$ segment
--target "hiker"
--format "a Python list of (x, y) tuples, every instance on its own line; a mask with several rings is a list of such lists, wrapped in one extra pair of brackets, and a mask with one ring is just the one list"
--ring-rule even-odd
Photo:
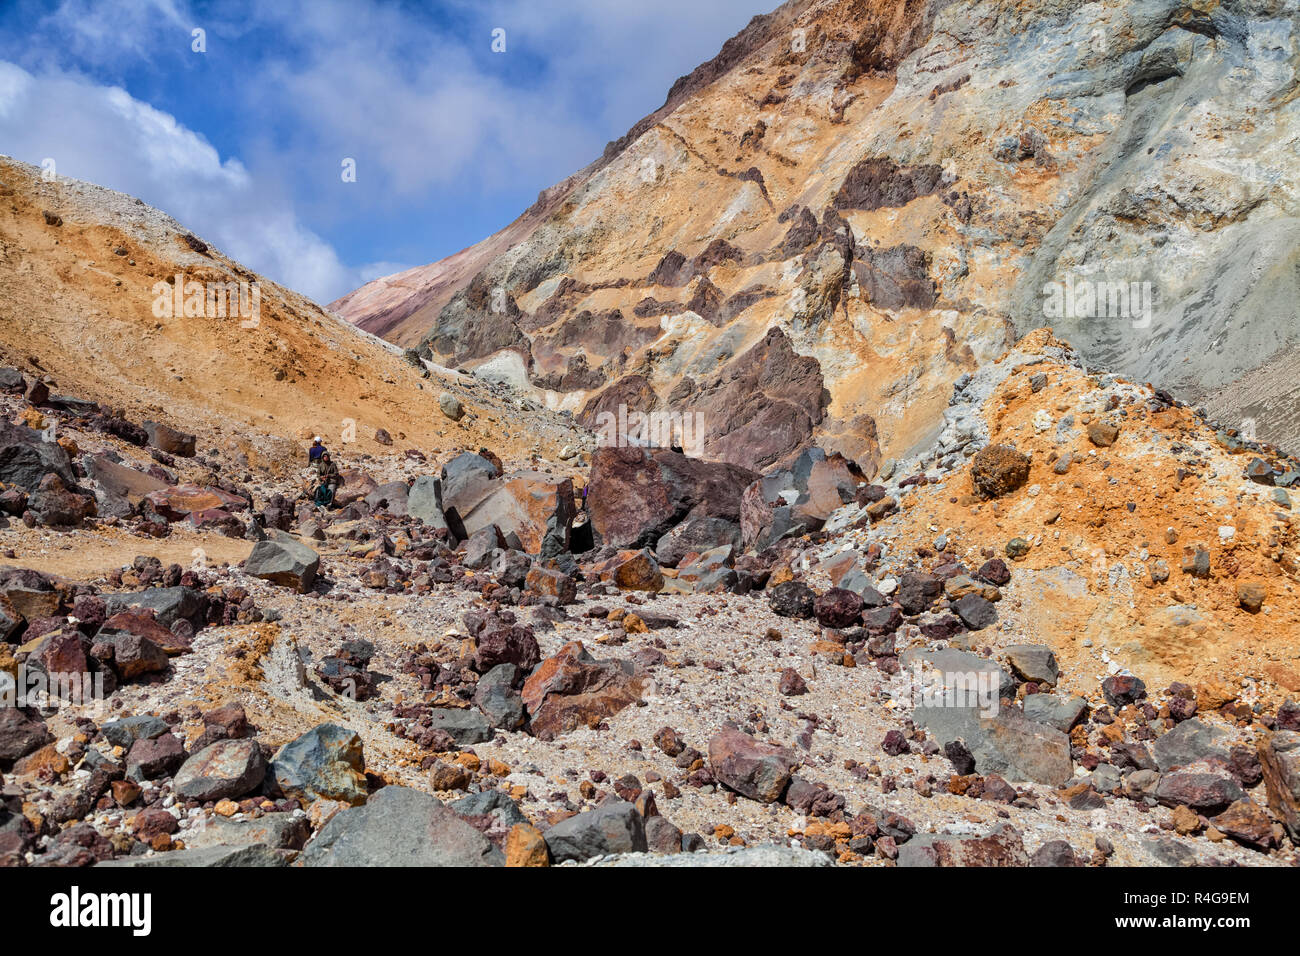
[(332, 506), (337, 488), (342, 481), (339, 469), (333, 462), (328, 451), (323, 451), (315, 463), (315, 468), (319, 482), (314, 493), (314, 501), (317, 506), (327, 508)]
[(313, 437), (313, 443), (309, 451), (309, 465), (315, 465), (322, 455), (327, 453), (320, 436)]

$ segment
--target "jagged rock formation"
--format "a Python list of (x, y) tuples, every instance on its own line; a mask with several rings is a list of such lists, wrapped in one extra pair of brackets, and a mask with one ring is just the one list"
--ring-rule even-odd
[(1074, 342), (1087, 361), (1161, 384), (1264, 439), (1286, 444), (1300, 438), (1294, 370), (1300, 327), (1296, 314), (1296, 5), (1278, 0), (1100, 2), (795, 0), (753, 21), (712, 60), (675, 84), (665, 104), (499, 234), (445, 261), (370, 284), (333, 305), (353, 322), (440, 359), (535, 388), (551, 407), (574, 410), (588, 424), (613, 407), (701, 413), (706, 456), (762, 469), (811, 442), (844, 453), (869, 471), (885, 456), (902, 457), (934, 439), (954, 380), (1007, 348), (1016, 333), (1047, 324)]

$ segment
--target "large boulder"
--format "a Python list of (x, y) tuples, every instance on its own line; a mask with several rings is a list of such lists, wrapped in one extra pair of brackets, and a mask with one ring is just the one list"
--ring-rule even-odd
[(733, 549), (729, 544), (705, 552), (678, 569), (677, 577), (672, 582), (676, 589), (687, 590), (697, 593), (716, 593), (730, 588), (737, 582), (738, 576), (733, 566), (732, 554)]
[(247, 499), (212, 486), (203, 487), (188, 483), (168, 487), (148, 493), (145, 497), (156, 512), (171, 521), (181, 521), (192, 513), (210, 510), (238, 511), (247, 509), (250, 505)]
[(465, 452), (450, 460), (441, 469), (441, 497), (444, 514), (448, 525), (456, 536), (463, 539), (468, 536), (464, 531), (464, 516), (473, 512), (495, 489), (494, 481), (500, 475), (496, 464), (484, 457), (470, 452)]
[(371, 512), (382, 511), (397, 517), (408, 515), (408, 506), (409, 490), (405, 481), (395, 481), (383, 484), (367, 495), (364, 499)]
[(0, 761), (12, 761), (17, 760), (53, 741), (54, 737), (48, 730), (45, 723), (36, 711), (12, 706), (2, 706), (0, 710)]
[(406, 504), (407, 514), (428, 526), (438, 529), (443, 529), (447, 527), (444, 515), (440, 479), (433, 476), (422, 476), (416, 478), (408, 490)]
[(379, 487), (376, 481), (368, 474), (358, 469), (343, 469), (340, 474), (341, 482), (335, 493), (334, 503), (340, 507), (363, 500)]
[(552, 859), (558, 863), (568, 860), (584, 861), (593, 857), (611, 854), (644, 851), (648, 848), (644, 820), (633, 804), (627, 801), (610, 799), (605, 801), (595, 808), (570, 817), (551, 827), (543, 836)]
[(501, 663), (486, 672), (476, 684), (473, 701), (492, 727), (512, 731), (521, 728), (526, 720), (526, 712), (521, 695), (515, 688), (520, 668), (510, 663)]
[(1219, 758), (1225, 761), (1230, 757), (1227, 731), (1207, 724), (1195, 717), (1182, 722), (1155, 740), (1150, 749), (1159, 770), (1165, 772), (1209, 758)]
[(741, 529), (738, 523), (725, 518), (693, 512), (680, 523), (659, 539), (655, 546), (655, 555), (660, 565), (667, 567), (677, 567), (686, 556), (693, 553), (698, 555), (726, 547), (733, 551), (738, 550), (741, 544)]
[(167, 488), (166, 482), (156, 477), (115, 462), (103, 454), (89, 456), (87, 463), (88, 476), (96, 482), (102, 495), (101, 505), (105, 500), (123, 500), (134, 508), (151, 493)]
[(485, 528), (496, 526), (505, 535), (515, 534), (526, 553), (540, 554), (548, 534), (553, 536), (557, 552), (569, 550), (569, 534), (576, 512), (572, 482), (568, 479), (557, 481), (554, 477), (536, 472), (523, 472), (509, 477), (493, 480), (476, 489), (487, 491), (471, 505), (469, 492), (461, 496), (457, 505), (447, 501), (447, 522), (453, 533), (462, 538), (468, 537)]
[(185, 620), (197, 629), (202, 627), (206, 621), (207, 596), (193, 588), (182, 586), (151, 588), (137, 592), (105, 595), (106, 615), (110, 618), (129, 608), (139, 608), (152, 611), (157, 623), (170, 630), (177, 621)]
[(32, 429), (0, 420), (0, 482), (18, 486), (29, 492), (35, 491), (45, 474), (54, 473), (66, 484), (73, 484), (74, 478), (70, 458), (65, 450), (56, 443), (44, 441), (40, 433)]
[(173, 791), (180, 797), (204, 802), (242, 797), (260, 786), (266, 773), (267, 765), (258, 742), (252, 739), (219, 740), (188, 758), (177, 773), (173, 782)]
[(320, 831), (302, 853), (301, 862), (310, 867), (479, 867), (504, 865), (504, 855), (481, 833), (433, 796), (410, 788), (389, 785), (379, 790), (364, 803), (336, 814)]
[(590, 573), (601, 581), (612, 583), (622, 590), (658, 592), (663, 588), (665, 579), (652, 552), (647, 549), (620, 551), (596, 563), (591, 569)]
[(588, 508), (594, 530), (603, 544), (621, 548), (655, 547), (660, 539), (690, 514), (698, 518), (713, 517), (739, 524), (742, 492), (758, 476), (736, 465), (700, 461), (667, 449), (634, 447), (601, 447), (593, 454), (588, 489)]
[(272, 849), (300, 850), (310, 835), (307, 817), (287, 812), (271, 812), (256, 818), (240, 819), (228, 819), (217, 816), (210, 818), (202, 828), (194, 827), (187, 830), (184, 839), (188, 850), (221, 847), (244, 847), (259, 846)]
[(304, 806), (319, 798), (342, 801), (355, 805), (365, 802), (368, 791), (364, 770), (364, 755), (362, 741), (356, 733), (340, 726), (327, 723), (318, 726), (283, 746), (274, 756), (271, 763), (272, 774), (285, 795), (299, 800)]
[(0, 593), (10, 604), (15, 614), (28, 621), (59, 615), (63, 600), (63, 589), (56, 580), (50, 576), (29, 568), (0, 568)]
[(995, 661), (952, 649), (935, 651), (909, 649), (899, 658), (904, 667), (912, 668), (917, 701), (912, 713), (913, 723), (929, 732), (941, 747), (960, 740), (974, 758), (976, 771), (982, 774), (996, 773), (1009, 780), (1064, 785), (1073, 775), (1069, 736), (1052, 726), (1029, 718), (1017, 707), (1000, 702), (1003, 696), (1011, 693), (1012, 679)]
[(848, 463), (840, 454), (828, 456), (818, 447), (801, 452), (789, 466), (770, 471), (747, 487), (741, 501), (741, 526), (744, 547), (760, 551), (784, 537), (812, 532), (821, 528), (831, 513), (855, 499), (857, 481)]
[(275, 537), (257, 542), (244, 564), (244, 569), (247, 574), (305, 593), (312, 588), (320, 563), (320, 556), (316, 551), (281, 531)]
[(28, 508), (41, 524), (57, 528), (79, 527), (88, 518), (97, 514), (97, 503), (91, 495), (83, 493), (54, 473), (48, 473), (39, 482), (36, 489), (29, 497)]
[(549, 740), (580, 727), (596, 727), (603, 720), (639, 700), (643, 682), (632, 662), (623, 660), (595, 660), (580, 641), (567, 643), (555, 656), (543, 661), (523, 685), (522, 698), (528, 710), (534, 735), (543, 740)]
[(763, 743), (735, 728), (725, 728), (711, 738), (708, 745), (709, 761), (714, 777), (725, 786), (746, 797), (765, 803), (773, 803), (780, 799), (789, 783), (798, 759), (793, 752), (785, 748)]
[(1200, 761), (1161, 775), (1154, 794), (1156, 800), (1167, 806), (1186, 806), (1200, 814), (1209, 815), (1221, 812), (1233, 803), (1245, 797), (1245, 793), (1240, 784), (1222, 764), (1208, 761)]
[(476, 710), (461, 708), (435, 708), (429, 711), (429, 729), (446, 732), (458, 746), (465, 746), (488, 741), (493, 737), (492, 728), (485, 716)]
[(133, 633), (120, 631), (96, 636), (96, 644), (104, 644), (113, 647), (112, 667), (121, 681), (127, 681), (150, 674), (165, 672), (169, 668), (168, 656), (161, 646), (148, 637)]

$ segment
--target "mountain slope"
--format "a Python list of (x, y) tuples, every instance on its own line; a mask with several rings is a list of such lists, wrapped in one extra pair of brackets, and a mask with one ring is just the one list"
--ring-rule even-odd
[(1206, 3), (1150, 0), (1073, 5), (1045, 0), (916, 3), (893, 0), (794, 0), (753, 22), (593, 165), (554, 190), (507, 230), (450, 260), (370, 285), (335, 304), (344, 317), (406, 343), (426, 323), (421, 353), (536, 389), (539, 398), (594, 425), (601, 410), (697, 412), (704, 419), (704, 454), (761, 469), (810, 441), (844, 452), (866, 469), (924, 446), (936, 433), (955, 378), (999, 354), (1019, 332), (1048, 324), (1077, 345), (1086, 359), (1139, 379), (1156, 380), (1233, 424), (1249, 418), (1261, 438), (1287, 444), (1300, 439), (1290, 387), (1277, 384), (1295, 365), (1297, 196), (1296, 7), (1283, 1)]
[[(574, 437), (547, 412), (539, 425), (533, 412), (510, 407), (515, 426), (504, 429), (496, 419), (507, 403), (487, 386), (450, 373), (443, 381), (408, 363), (401, 350), (351, 327), (301, 296), (264, 279), (211, 248), (167, 216), (124, 194), (73, 180), (43, 181), (37, 168), (5, 158), (0, 161), (0, 360), (54, 380), (51, 388), (129, 411), (133, 420), (153, 417), (200, 436), (202, 447), (238, 445), (255, 462), (298, 458), (297, 442), (318, 433), (350, 455), (383, 450), (374, 437), (382, 428), (399, 448), (418, 447), (427, 453), (490, 444), (505, 458), (526, 457), (535, 446), (544, 446), (550, 456)], [(258, 316), (155, 314), (157, 282), (174, 282), (178, 274), (207, 288), (239, 280), (260, 291)], [(454, 424), (439, 411), (438, 398), (443, 388), (459, 395), (472, 413)]]

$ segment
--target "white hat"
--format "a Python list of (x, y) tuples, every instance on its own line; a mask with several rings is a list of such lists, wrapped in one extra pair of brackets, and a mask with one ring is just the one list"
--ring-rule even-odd
[(322, 439), (320, 436), (316, 436), (313, 438), (313, 442), (318, 443), (322, 441)]

